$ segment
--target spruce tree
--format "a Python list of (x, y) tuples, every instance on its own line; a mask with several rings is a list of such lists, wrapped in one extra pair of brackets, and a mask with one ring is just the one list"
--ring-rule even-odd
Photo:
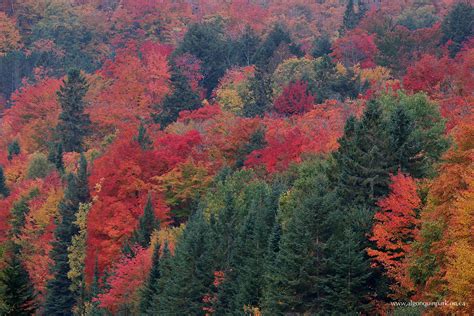
[(159, 315), (198, 315), (203, 314), (203, 308), (205, 305), (203, 298), (210, 290), (213, 280), (212, 262), (210, 254), (211, 250), (209, 246), (209, 226), (201, 211), (191, 217), (184, 231), (175, 248), (175, 252), (171, 266), (170, 276), (166, 278), (166, 284), (162, 292), (158, 294)]
[(167, 308), (165, 305), (168, 302), (166, 297), (161, 294), (171, 281), (172, 271), (172, 259), (167, 240), (165, 241), (162, 254), (159, 260), (159, 268), (158, 270), (160, 275), (158, 279), (155, 280), (153, 287), (156, 292), (151, 301), (151, 303), (147, 311), (148, 315), (162, 315)]
[(8, 196), (11, 193), (6, 185), (5, 177), (3, 168), (0, 164), (0, 198), (4, 198)]
[(263, 116), (267, 110), (271, 107), (273, 100), (273, 94), (271, 76), (264, 71), (262, 67), (256, 66), (254, 77), (250, 79), (250, 93), (245, 102), (243, 109), (243, 116), (248, 117)]
[(79, 152), (83, 152), (83, 140), (84, 136), (88, 135), (90, 123), (89, 115), (84, 113), (85, 108), (84, 97), (88, 89), (88, 85), (84, 77), (79, 70), (73, 69), (68, 72), (67, 79), (63, 81), (63, 83), (58, 92), (58, 99), (62, 110), (59, 116), (59, 122), (56, 131), (65, 152), (69, 152), (74, 151)]
[(12, 142), (8, 144), (8, 155), (7, 157), (10, 162), (12, 160), (14, 156), (19, 155), (21, 150), (20, 151), (20, 146), (18, 141), (17, 140), (13, 140)]
[(48, 160), (55, 166), (58, 171), (62, 174), (64, 173), (63, 150), (63, 147), (61, 142), (57, 142), (50, 145), (48, 156)]
[(7, 316), (26, 316), (33, 315), (37, 308), (35, 300), (35, 295), (33, 291), (33, 286), (27, 272), (18, 258), (18, 254), (14, 253), (0, 272), (0, 314)]
[(77, 234), (79, 230), (75, 222), (80, 203), (87, 203), (90, 198), (87, 179), (87, 162), (83, 154), (81, 156), (77, 176), (71, 173), (67, 177), (67, 187), (65, 191), (64, 196), (59, 205), (59, 216), (54, 233), (54, 240), (50, 256), (54, 263), (51, 270), (53, 277), (47, 284), (47, 295), (44, 308), (47, 315), (68, 315), (72, 313), (72, 309), (76, 302), (76, 299), (70, 288), (72, 282), (67, 275), (70, 269), (68, 258), (68, 248), (72, 243), (72, 237)]
[(403, 107), (399, 106), (390, 116), (387, 128), (390, 143), (389, 147), (391, 148), (394, 161), (393, 162), (396, 168), (405, 173), (408, 173), (415, 177), (421, 178), (425, 176), (430, 166), (427, 157), (423, 153), (423, 145), (421, 139), (417, 136), (415, 123), (413, 121), (408, 115)]
[[(281, 315), (287, 313), (306, 313), (313, 314), (322, 313), (321, 307), (324, 299), (323, 285), (326, 277), (326, 268), (324, 258), (326, 243), (330, 236), (330, 229), (327, 224), (328, 213), (332, 210), (335, 197), (329, 190), (329, 183), (322, 170), (326, 167), (320, 166), (310, 167), (310, 173), (302, 176), (297, 182), (285, 205), (286, 210), (282, 210), (290, 217), (281, 237), (275, 258), (266, 271), (266, 281), (263, 304), (263, 314)], [(275, 252), (276, 245), (272, 245), (272, 252)]]
[(363, 8), (359, 5), (359, 11), (357, 12), (355, 11), (354, 2), (353, 0), (348, 0), (348, 2), (344, 13), (343, 20), (343, 24), (340, 31), (343, 34), (345, 31), (350, 30), (356, 28), (360, 20), (364, 14), (364, 12)]
[(340, 231), (335, 231), (328, 244), (326, 264), (327, 268), (324, 292), (326, 296), (323, 302), (324, 309), (334, 314), (345, 315), (353, 313), (367, 313), (369, 308), (368, 301), (370, 288), (368, 285), (369, 278), (371, 274), (370, 262), (366, 255), (363, 239), (363, 235), (356, 234), (349, 226), (345, 228), (338, 224)]
[(142, 149), (143, 150), (150, 150), (152, 147), (153, 142), (152, 141), (149, 136), (147, 132), (147, 130), (143, 122), (144, 121), (141, 121), (138, 130), (138, 135), (134, 137), (135, 141), (137, 141)]
[(391, 151), (380, 105), (377, 101), (370, 101), (360, 121), (350, 117), (346, 123), (343, 137), (339, 141), (340, 146), (338, 150), (335, 154), (336, 163), (339, 170), (338, 189), (338, 193), (341, 198), (344, 205), (355, 207), (366, 207), (373, 208), (378, 199), (388, 193), (389, 175), (395, 168), (392, 159), (388, 153)]
[(77, 198), (80, 203), (87, 203), (90, 199), (90, 195), (88, 183), (88, 166), (87, 161), (84, 154), (82, 153), (81, 153), (79, 161), (79, 166), (77, 172)]
[(59, 217), (54, 234), (55, 240), (52, 244), (53, 248), (51, 251), (50, 256), (54, 263), (51, 269), (53, 277), (47, 284), (47, 295), (45, 305), (45, 313), (49, 315), (67, 315), (72, 314), (72, 309), (75, 304), (76, 300), (70, 288), (71, 282), (67, 275), (70, 269), (68, 258), (68, 248), (71, 244), (72, 236), (78, 232), (78, 229), (74, 223), (75, 219), (75, 215), (79, 206), (77, 178), (73, 174), (69, 174), (67, 180), (67, 186), (63, 200), (59, 203)]
[(144, 287), (141, 291), (140, 306), (140, 315), (148, 315), (148, 311), (151, 310), (154, 297), (158, 294), (159, 288), (159, 282), (161, 272), (160, 263), (160, 246), (158, 242), (153, 250), (151, 271), (150, 271)]
[(451, 44), (449, 47), (451, 57), (454, 57), (461, 49), (464, 42), (474, 35), (474, 29), (473, 25), (474, 17), (474, 6), (467, 1), (460, 1), (453, 5), (450, 11), (442, 22), (442, 33), (443, 31), (442, 43), (444, 44), (451, 40)]
[(332, 52), (332, 46), (331, 41), (328, 35), (324, 34), (316, 39), (314, 42), (312, 53), (312, 57), (316, 58), (331, 54)]
[(171, 79), (172, 92), (166, 96), (162, 103), (159, 107), (158, 112), (153, 114), (154, 121), (160, 124), (161, 128), (164, 128), (173, 122), (178, 118), (180, 112), (186, 110), (195, 110), (201, 106), (199, 96), (191, 87), (187, 79), (176, 66), (172, 66)]
[(138, 229), (136, 231), (136, 237), (135, 242), (143, 247), (148, 247), (150, 243), (151, 234), (156, 227), (158, 227), (158, 223), (155, 217), (153, 204), (150, 193), (148, 196), (143, 215), (139, 219)]
[(218, 18), (207, 22), (191, 24), (188, 29), (182, 41), (174, 53), (177, 56), (186, 53), (194, 55), (202, 62), (201, 67), (203, 78), (201, 82), (206, 91), (207, 97), (210, 97), (214, 89), (218, 84), (220, 78), (224, 75), (226, 70), (230, 65), (227, 58), (229, 45), (223, 30), (223, 24), (221, 19)]
[(247, 25), (242, 35), (239, 37), (234, 45), (236, 54), (236, 64), (243, 66), (247, 66), (251, 65), (259, 43), (260, 43), (260, 39), (253, 29), (253, 28)]

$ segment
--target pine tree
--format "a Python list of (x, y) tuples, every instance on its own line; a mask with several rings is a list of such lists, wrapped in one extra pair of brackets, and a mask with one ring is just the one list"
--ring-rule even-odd
[(232, 247), (228, 267), (225, 271), (225, 277), (223, 283), (219, 285), (216, 313), (221, 314), (226, 314), (230, 313), (238, 314), (243, 312), (245, 307), (259, 307), (262, 296), (264, 279), (265, 261), (265, 254), (267, 250), (267, 245), (274, 222), (276, 210), (270, 188), (265, 183), (256, 183), (252, 189), (252, 193), (248, 205), (248, 213), (239, 229), (235, 238), (235, 243)]
[(58, 98), (62, 111), (59, 117), (59, 122), (56, 131), (62, 144), (64, 151), (69, 152), (74, 151), (79, 152), (83, 152), (83, 139), (89, 132), (90, 120), (89, 115), (84, 113), (85, 105), (83, 99), (88, 89), (88, 85), (84, 77), (79, 70), (73, 69), (68, 72), (67, 79), (63, 81), (63, 83), (58, 92)]
[(83, 153), (81, 153), (79, 161), (79, 166), (77, 172), (77, 198), (80, 203), (85, 203), (89, 202), (90, 198), (90, 195), (88, 183), (88, 172), (87, 161)]
[(209, 226), (201, 211), (191, 217), (183, 233), (176, 246), (174, 256), (172, 260), (170, 275), (166, 280), (166, 284), (162, 292), (158, 295), (159, 315), (198, 315), (203, 314), (203, 309), (204, 305), (203, 298), (210, 290), (213, 280), (213, 274), (209, 243)]
[(474, 29), (472, 23), (474, 19), (474, 6), (467, 1), (460, 1), (453, 5), (450, 11), (443, 21), (442, 26), (443, 35), (442, 40), (443, 44), (451, 40), (451, 44), (449, 47), (451, 57), (454, 57), (461, 49), (464, 42), (474, 35)]
[(134, 140), (138, 142), (142, 150), (150, 150), (152, 147), (153, 143), (149, 136), (147, 132), (147, 130), (143, 122), (141, 120), (138, 131), (138, 135), (134, 137)]
[(48, 160), (54, 165), (58, 171), (62, 174), (64, 173), (64, 172), (63, 151), (62, 142), (58, 142), (56, 143), (51, 144), (50, 149), (49, 147)]
[(12, 160), (14, 156), (19, 155), (21, 150), (20, 151), (20, 146), (18, 141), (17, 140), (13, 140), (12, 142), (8, 144), (8, 155), (7, 157), (10, 162)]
[(69, 174), (67, 178), (67, 187), (62, 200), (59, 205), (59, 217), (54, 234), (55, 240), (52, 244), (53, 248), (51, 251), (50, 256), (54, 263), (51, 269), (53, 277), (47, 284), (47, 295), (45, 305), (45, 313), (49, 315), (67, 315), (72, 313), (72, 309), (76, 301), (76, 299), (70, 288), (72, 282), (67, 275), (70, 270), (68, 255), (68, 248), (72, 243), (72, 237), (78, 233), (79, 229), (75, 223), (76, 216), (80, 203), (87, 203), (90, 198), (88, 187), (87, 174), (87, 162), (83, 154), (81, 156), (77, 176), (73, 174)]
[(63, 200), (59, 203), (59, 217), (54, 234), (55, 238), (50, 256), (54, 263), (51, 269), (53, 277), (47, 284), (47, 295), (45, 305), (45, 313), (49, 315), (68, 315), (72, 313), (72, 309), (76, 301), (74, 296), (70, 289), (71, 281), (67, 275), (70, 269), (67, 250), (71, 243), (72, 237), (79, 231), (74, 223), (75, 219), (75, 215), (79, 206), (77, 177), (69, 173), (67, 180), (67, 186)]
[(347, 4), (345, 12), (343, 18), (343, 24), (340, 31), (343, 34), (345, 31), (355, 29), (358, 24), (364, 13), (364, 10), (362, 10), (360, 4), (359, 7), (359, 12), (356, 12), (354, 6), (354, 2), (353, 0), (349, 0)]
[(202, 62), (201, 66), (203, 77), (201, 82), (206, 91), (206, 96), (210, 97), (214, 89), (218, 84), (219, 80), (225, 73), (226, 69), (230, 66), (227, 59), (228, 51), (228, 42), (223, 32), (223, 24), (221, 19), (216, 19), (207, 22), (191, 24), (188, 29), (182, 41), (175, 51), (175, 55), (180, 55), (184, 53), (188, 53), (197, 57)]
[(335, 155), (336, 162), (339, 170), (338, 193), (342, 200), (343, 205), (347, 205), (354, 208), (361, 207), (365, 207), (374, 208), (377, 200), (388, 193), (389, 175), (395, 168), (389, 153), (391, 152), (380, 105), (377, 101), (370, 101), (360, 121), (350, 117), (346, 123), (343, 137), (339, 141), (340, 146)]
[(325, 310), (329, 311), (334, 314), (346, 315), (353, 313), (367, 313), (369, 308), (368, 301), (368, 294), (369, 290), (368, 281), (371, 274), (370, 263), (366, 255), (362, 235), (358, 235), (350, 228), (339, 227), (343, 229), (343, 233), (337, 232), (334, 234), (328, 243), (328, 257), (326, 263), (327, 269), (327, 278), (325, 281), (325, 287), (326, 297), (323, 302)]
[(27, 272), (20, 261), (17, 254), (14, 253), (0, 272), (0, 314), (7, 316), (26, 316), (33, 315), (37, 308), (33, 291), (33, 286)]
[(403, 107), (399, 106), (391, 115), (387, 126), (390, 144), (389, 147), (391, 148), (394, 161), (393, 162), (396, 168), (415, 177), (425, 177), (428, 169), (429, 169), (429, 162), (423, 154), (423, 150), (422, 141), (417, 136), (415, 124), (411, 118), (408, 115)]
[(261, 42), (259, 38), (253, 29), (253, 28), (247, 25), (243, 33), (237, 40), (235, 44), (236, 60), (236, 64), (243, 66), (247, 66), (251, 65), (259, 43)]
[(150, 243), (150, 238), (153, 231), (159, 224), (155, 218), (154, 209), (151, 197), (149, 193), (147, 200), (147, 202), (145, 206), (143, 215), (140, 217), (139, 222), (138, 229), (136, 233), (136, 241), (140, 246), (144, 247), (148, 247)]
[(159, 272), (160, 276), (155, 282), (153, 286), (156, 292), (151, 301), (151, 303), (147, 311), (149, 315), (161, 315), (166, 308), (166, 298), (161, 294), (170, 282), (172, 273), (172, 259), (167, 240), (165, 241), (162, 254), (159, 260)]
[(315, 59), (316, 58), (331, 54), (332, 52), (332, 45), (329, 37), (326, 33), (316, 39), (313, 46), (312, 55)]
[[(324, 299), (323, 285), (326, 277), (326, 268), (324, 258), (326, 242), (330, 236), (330, 230), (327, 224), (328, 213), (332, 210), (335, 197), (328, 189), (329, 182), (322, 171), (325, 167), (314, 166), (310, 169), (310, 173), (301, 176), (286, 203), (284, 213), (289, 213), (290, 217), (281, 237), (276, 255), (272, 265), (267, 268), (266, 275), (266, 283), (263, 304), (263, 312), (268, 314), (281, 315), (287, 313), (304, 313), (315, 314), (323, 312), (320, 307)], [(274, 244), (271, 252), (275, 251)], [(273, 238), (278, 238), (274, 234)]]
[(153, 114), (155, 123), (159, 123), (162, 129), (173, 122), (178, 118), (180, 112), (186, 110), (194, 110), (200, 107), (200, 100), (198, 94), (193, 90), (185, 76), (177, 68), (172, 66), (171, 79), (170, 79), (173, 91), (166, 96), (159, 109), (159, 112)]
[(159, 289), (159, 285), (158, 281), (160, 278), (161, 271), (160, 264), (160, 246), (158, 242), (153, 250), (152, 263), (151, 269), (149, 274), (144, 287), (141, 292), (140, 307), (140, 315), (147, 315), (148, 311), (151, 310), (154, 297), (158, 294)]
[(2, 166), (0, 164), (0, 197), (4, 198), (8, 196), (11, 193), (6, 185), (4, 171)]
[(271, 107), (273, 99), (273, 93), (271, 81), (271, 76), (264, 72), (262, 68), (258, 66), (256, 66), (254, 77), (250, 79), (250, 93), (247, 100), (245, 102), (243, 109), (243, 116), (248, 117), (263, 116), (267, 110)]

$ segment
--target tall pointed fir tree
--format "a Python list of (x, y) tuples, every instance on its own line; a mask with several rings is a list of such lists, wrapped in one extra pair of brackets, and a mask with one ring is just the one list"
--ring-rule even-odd
[(152, 147), (153, 143), (150, 137), (147, 132), (147, 130), (143, 121), (141, 121), (138, 130), (138, 134), (134, 137), (135, 141), (137, 141), (142, 149), (143, 150), (150, 150)]
[(0, 198), (4, 198), (8, 196), (10, 192), (6, 184), (4, 172), (3, 168), (0, 164)]
[(89, 132), (90, 120), (88, 114), (84, 113), (85, 107), (84, 97), (88, 90), (88, 85), (84, 77), (79, 70), (73, 69), (68, 72), (67, 79), (63, 81), (63, 83), (58, 92), (58, 99), (62, 110), (59, 116), (59, 121), (56, 130), (57, 135), (62, 144), (64, 152), (69, 152), (74, 151), (79, 152), (83, 151), (83, 139)]
[(162, 103), (158, 107), (158, 112), (153, 114), (154, 121), (160, 124), (162, 129), (164, 128), (173, 122), (178, 118), (180, 112), (186, 110), (195, 110), (201, 106), (200, 100), (198, 94), (193, 90), (186, 77), (182, 74), (180, 69), (176, 66), (172, 64), (171, 79), (172, 92), (166, 96)]
[(348, 1), (345, 12), (344, 11), (343, 22), (340, 31), (343, 35), (346, 31), (356, 28), (360, 20), (363, 16), (365, 13), (365, 7), (359, 3), (358, 6), (358, 11), (356, 12), (355, 8), (355, 4), (353, 0), (348, 0)]
[(248, 212), (244, 219), (242, 224), (235, 237), (235, 243), (231, 250), (229, 262), (229, 267), (225, 272), (225, 277), (223, 282), (219, 285), (218, 300), (216, 309), (216, 313), (221, 314), (236, 314), (243, 313), (245, 308), (259, 308), (262, 296), (264, 279), (265, 261), (265, 254), (267, 250), (267, 245), (274, 223), (276, 210), (275, 206), (274, 197), (268, 185), (264, 183), (257, 183), (253, 185), (252, 191), (253, 191), (247, 204)]
[(364, 236), (355, 232), (349, 227), (339, 227), (339, 231), (336, 231), (328, 242), (327, 249), (328, 254), (325, 263), (327, 267), (327, 272), (325, 283), (325, 298), (323, 303), (324, 309), (332, 314), (346, 315), (351, 313), (364, 314), (370, 312), (369, 297), (370, 288), (368, 284), (371, 274), (370, 263), (365, 253), (365, 249)]
[(144, 287), (141, 291), (140, 303), (139, 310), (141, 315), (148, 315), (148, 312), (151, 310), (154, 297), (158, 294), (159, 290), (159, 281), (161, 273), (160, 264), (160, 245), (158, 242), (153, 249), (152, 262), (151, 270), (150, 271)]
[(167, 279), (166, 285), (158, 296), (158, 315), (200, 315), (204, 313), (203, 309), (205, 305), (203, 301), (204, 296), (209, 292), (213, 281), (213, 273), (212, 269), (213, 263), (211, 259), (211, 250), (209, 246), (209, 225), (201, 211), (191, 217), (186, 227), (175, 248), (175, 252), (172, 261), (170, 275)]
[(27, 272), (20, 261), (17, 253), (13, 253), (11, 257), (7, 260), (5, 265), (0, 272), (0, 314), (6, 316), (27, 316), (35, 314), (37, 307), (33, 290), (33, 286)]
[(12, 160), (14, 156), (19, 155), (21, 150), (19, 142), (17, 140), (13, 140), (12, 142), (8, 144), (8, 154), (7, 158), (10, 162)]
[(267, 267), (265, 289), (263, 303), (263, 314), (282, 315), (288, 313), (302, 313), (314, 314), (323, 313), (322, 304), (325, 298), (323, 285), (325, 281), (327, 268), (324, 259), (326, 243), (330, 236), (330, 229), (327, 224), (328, 213), (334, 208), (334, 194), (328, 190), (329, 183), (320, 166), (311, 168), (308, 174), (300, 176), (285, 203), (282, 216), (289, 217), (283, 231), (276, 254), (271, 266)]
[(77, 176), (73, 174), (69, 174), (67, 178), (67, 187), (65, 191), (64, 196), (59, 205), (59, 216), (54, 234), (54, 240), (50, 256), (54, 263), (51, 268), (52, 278), (47, 285), (47, 295), (44, 307), (46, 315), (70, 315), (76, 302), (76, 299), (70, 288), (71, 284), (71, 279), (67, 276), (70, 269), (68, 258), (68, 248), (72, 243), (72, 237), (78, 233), (79, 229), (75, 224), (76, 216), (80, 203), (86, 203), (90, 200), (87, 179), (87, 163), (84, 156), (81, 155)]
[(155, 217), (154, 209), (151, 196), (149, 193), (142, 217), (140, 217), (138, 227), (135, 233), (135, 242), (143, 247), (147, 247), (150, 245), (150, 241), (151, 235), (154, 229), (158, 227), (159, 223)]
[(165, 241), (163, 248), (162, 254), (158, 261), (159, 265), (158, 271), (159, 273), (159, 278), (155, 278), (155, 282), (151, 285), (154, 292), (154, 294), (147, 310), (140, 309), (142, 313), (148, 313), (145, 315), (161, 315), (162, 311), (166, 309), (166, 307), (162, 305), (167, 299), (161, 294), (170, 282), (172, 273), (172, 258), (169, 247), (167, 241)]
[(62, 174), (64, 173), (63, 150), (63, 146), (61, 142), (57, 142), (50, 145), (48, 156), (48, 160), (55, 166), (58, 171)]
[(369, 101), (366, 109), (360, 121), (352, 117), (346, 123), (344, 134), (339, 141), (340, 146), (338, 150), (335, 154), (336, 163), (339, 170), (339, 174), (337, 186), (339, 196), (342, 200), (343, 205), (347, 205), (356, 208), (374, 208), (377, 200), (388, 193), (389, 175), (395, 168), (391, 158), (388, 137), (386, 130), (380, 105), (377, 101)]

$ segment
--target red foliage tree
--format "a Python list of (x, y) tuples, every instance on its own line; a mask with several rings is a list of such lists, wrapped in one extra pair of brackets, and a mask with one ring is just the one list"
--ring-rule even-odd
[[(96, 256), (100, 271), (111, 264), (120, 254), (121, 245), (132, 233), (136, 226), (145, 206), (147, 194), (150, 190), (155, 190), (158, 186), (155, 178), (170, 171), (178, 164), (184, 162), (191, 156), (197, 160), (201, 155), (196, 148), (201, 142), (201, 136), (195, 131), (191, 131), (183, 135), (161, 134), (154, 143), (156, 149), (148, 150), (142, 150), (138, 143), (134, 141), (132, 135), (121, 135), (117, 142), (113, 144), (105, 155), (95, 161), (89, 181), (94, 202), (92, 207), (88, 214), (88, 230), (86, 271), (88, 278), (92, 276)], [(163, 197), (157, 196), (155, 204), (155, 214), (164, 226), (167, 222), (169, 209), (163, 201)]]
[(373, 257), (374, 262), (381, 265), (386, 269), (388, 276), (397, 282), (391, 287), (397, 294), (401, 294), (403, 288), (411, 288), (412, 285), (408, 275), (407, 266), (405, 260), (406, 256), (411, 250), (411, 244), (415, 239), (419, 230), (419, 222), (417, 211), (421, 206), (421, 201), (418, 195), (415, 181), (411, 177), (400, 173), (391, 176), (390, 194), (378, 202), (380, 209), (374, 216), (376, 222), (373, 227), (371, 241), (374, 241), (377, 248), (367, 250), (369, 255)]
[(287, 87), (285, 87), (281, 95), (275, 100), (274, 107), (275, 111), (280, 114), (284, 115), (288, 115), (301, 114), (308, 111), (314, 105), (315, 97), (309, 93), (307, 87), (307, 83), (300, 82), (290, 83)]
[(378, 51), (374, 41), (375, 35), (371, 34), (371, 35), (360, 29), (355, 29), (333, 43), (333, 51), (332, 56), (347, 67), (351, 67), (359, 63), (362, 68), (369, 68), (375, 66), (374, 58)]
[(104, 294), (99, 294), (97, 299), (100, 303), (101, 307), (108, 309), (111, 313), (115, 314), (120, 307), (126, 305), (133, 310), (133, 307), (137, 307), (140, 297), (140, 289), (147, 277), (151, 268), (151, 258), (150, 249), (146, 249), (138, 247), (134, 249), (136, 254), (134, 258), (124, 257), (117, 263), (112, 276), (108, 280), (110, 288)]

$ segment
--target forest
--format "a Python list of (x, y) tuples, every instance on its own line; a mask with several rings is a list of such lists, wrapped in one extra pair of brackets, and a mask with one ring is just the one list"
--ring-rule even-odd
[(135, 315), (247, 315), (251, 316), (284, 315), (474, 315), (474, 4), (465, 0), (0, 0), (0, 315), (78, 315), (82, 316)]

